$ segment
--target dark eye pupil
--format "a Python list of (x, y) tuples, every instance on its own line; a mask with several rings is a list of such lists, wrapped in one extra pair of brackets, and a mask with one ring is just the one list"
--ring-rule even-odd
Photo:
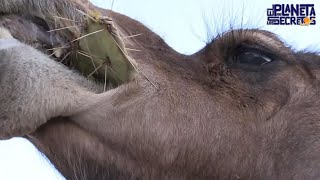
[(243, 64), (255, 65), (258, 66), (266, 64), (271, 62), (271, 59), (265, 56), (258, 53), (252, 52), (247, 52), (239, 54), (236, 58), (237, 62)]

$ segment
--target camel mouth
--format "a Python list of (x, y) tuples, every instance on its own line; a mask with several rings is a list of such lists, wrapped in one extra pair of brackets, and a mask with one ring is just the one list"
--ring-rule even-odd
[(133, 44), (130, 40), (115, 22), (110, 18), (102, 15), (90, 16), (88, 13), (86, 18), (77, 18), (82, 20), (81, 22), (72, 20), (65, 17), (50, 17), (42, 18), (34, 16), (29, 16), (13, 15), (9, 14), (0, 16), (0, 23), (11, 32), (14, 38), (32, 46), (46, 54), (57, 62), (61, 63), (69, 68), (77, 71), (87, 79), (96, 81), (104, 84), (104, 89), (114, 88), (131, 81), (135, 78), (137, 70), (137, 65), (134, 59), (129, 56), (127, 45)]
[[(85, 83), (84, 89), (96, 94), (104, 92), (130, 82), (135, 79), (137, 72), (137, 67), (135, 61), (129, 55), (126, 48), (129, 40), (116, 25), (112, 20), (100, 15), (88, 18), (83, 18), (82, 22), (70, 20), (66, 18), (58, 17), (50, 15), (42, 17), (37, 17), (31, 14), (23, 16), (19, 14), (2, 14), (0, 17), (0, 25), (9, 30), (12, 36), (24, 44), (27, 44), (42, 52), (58, 63), (61, 63), (70, 69), (77, 71), (83, 76), (94, 83)], [(14, 132), (10, 129), (10, 133), (2, 132), (5, 137), (0, 139), (7, 139), (33, 133), (35, 129), (45, 123), (47, 119), (43, 118), (43, 121), (39, 122), (34, 126), (29, 125), (24, 129)], [(0, 120), (5, 119), (6, 121), (7, 117), (0, 117)], [(51, 116), (57, 116), (56, 114)]]

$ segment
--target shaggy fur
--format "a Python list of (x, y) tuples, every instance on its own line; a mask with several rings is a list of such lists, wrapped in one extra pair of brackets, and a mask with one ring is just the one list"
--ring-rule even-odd
[[(319, 84), (320, 70), (320, 58), (316, 54), (293, 51), (287, 47), (272, 33), (258, 30), (234, 30), (227, 32), (216, 38), (203, 49), (194, 55), (186, 56), (177, 53), (165, 44), (162, 39), (138, 22), (114, 12), (111, 16), (124, 30), (127, 35), (143, 33), (143, 36), (136, 36), (126, 47), (143, 50), (139, 52), (130, 52), (130, 56), (134, 58), (148, 78), (157, 85), (157, 89), (140, 73), (137, 80), (100, 94), (93, 84), (32, 48), (17, 41), (15, 47), (0, 49), (0, 137), (26, 136), (46, 155), (67, 179), (297, 179), (318, 179), (320, 166), (319, 148), (320, 144)], [(267, 57), (273, 61), (262, 65), (253, 64), (262, 57)], [(248, 55), (253, 52), (262, 55), (258, 59)]]

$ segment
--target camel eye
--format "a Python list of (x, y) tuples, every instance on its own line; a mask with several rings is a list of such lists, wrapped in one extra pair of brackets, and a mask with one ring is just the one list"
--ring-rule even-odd
[(273, 60), (264, 53), (259, 50), (254, 49), (251, 49), (247, 50), (242, 50), (239, 52), (234, 56), (233, 61), (235, 63), (251, 65), (257, 66), (261, 66), (272, 62)]

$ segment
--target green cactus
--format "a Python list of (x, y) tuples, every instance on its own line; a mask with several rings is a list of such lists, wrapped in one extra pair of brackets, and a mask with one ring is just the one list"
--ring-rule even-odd
[(118, 34), (116, 28), (112, 24), (112, 20), (102, 17), (100, 17), (96, 20), (90, 17), (87, 22), (87, 26), (84, 33), (81, 38), (78, 38), (79, 44), (78, 48), (77, 53), (73, 55), (72, 64), (85, 76), (92, 76), (98, 79), (103, 79), (107, 76), (108, 81), (117, 86), (129, 81), (132, 80), (135, 72), (135, 66), (128, 56), (125, 49), (123, 44)]

